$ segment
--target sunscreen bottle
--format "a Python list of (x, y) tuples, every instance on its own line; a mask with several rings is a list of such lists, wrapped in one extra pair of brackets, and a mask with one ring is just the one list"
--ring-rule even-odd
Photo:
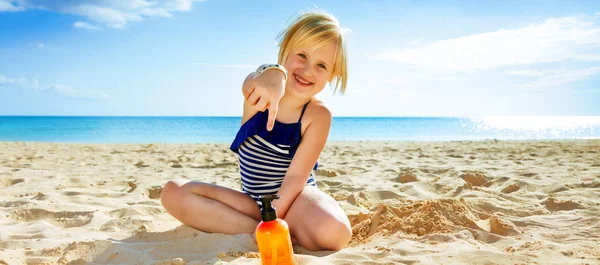
[(295, 265), (291, 240), (288, 224), (283, 219), (277, 218), (276, 210), (272, 205), (272, 200), (279, 199), (279, 195), (263, 195), (259, 197), (262, 203), (261, 216), (262, 220), (258, 225), (256, 229), (256, 237), (262, 265)]

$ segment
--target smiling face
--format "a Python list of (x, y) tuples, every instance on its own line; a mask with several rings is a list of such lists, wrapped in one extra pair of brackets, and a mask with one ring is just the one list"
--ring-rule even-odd
[(290, 93), (297, 97), (307, 99), (312, 97), (324, 89), (325, 85), (331, 80), (334, 68), (337, 44), (334, 40), (330, 40), (319, 47), (299, 47), (290, 51), (283, 66), (288, 70), (289, 76), (286, 85), (286, 93)]
[(333, 15), (324, 12), (316, 11), (302, 14), (278, 35), (279, 45), (278, 63), (283, 65), (288, 71), (288, 80), (285, 92), (304, 99), (309, 99), (322, 90), (329, 81), (334, 86), (334, 90), (343, 94), (347, 83), (347, 54), (344, 34), (346, 30), (341, 28), (337, 20)]

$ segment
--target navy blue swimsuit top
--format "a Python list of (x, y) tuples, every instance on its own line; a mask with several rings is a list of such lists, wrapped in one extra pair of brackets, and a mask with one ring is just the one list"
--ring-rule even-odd
[[(308, 103), (303, 107), (298, 123), (283, 123), (276, 121), (273, 128), (270, 132), (266, 129), (268, 118), (268, 110), (262, 112), (258, 112), (242, 125), (230, 147), (232, 151), (238, 154), (242, 184), (242, 191), (258, 201), (258, 196), (265, 194), (273, 194), (277, 192), (280, 187), (284, 177), (301, 140), (301, 120)], [(317, 185), (312, 172), (308, 180), (306, 185)], [(318, 166), (317, 162), (312, 170), (316, 170)]]

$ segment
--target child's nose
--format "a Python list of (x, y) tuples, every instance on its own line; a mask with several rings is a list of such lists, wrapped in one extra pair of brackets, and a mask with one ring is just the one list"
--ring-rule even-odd
[(306, 76), (310, 76), (311, 72), (310, 64), (309, 63), (305, 63), (302, 68), (303, 72), (304, 75)]

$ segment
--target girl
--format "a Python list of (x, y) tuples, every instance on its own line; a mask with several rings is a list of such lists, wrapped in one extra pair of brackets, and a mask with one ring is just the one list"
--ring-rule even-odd
[(344, 92), (347, 80), (347, 54), (343, 32), (337, 21), (332, 15), (321, 12), (311, 12), (300, 16), (280, 34), (278, 64), (263, 65), (245, 79), (242, 88), (244, 103), (242, 125), (230, 147), (232, 151), (238, 154), (242, 184), (241, 191), (202, 182), (169, 181), (162, 190), (161, 201), (167, 212), (185, 224), (209, 233), (239, 234), (244, 233), (253, 234), (260, 220), (258, 195), (277, 193), (281, 198), (274, 201), (278, 216), (288, 223), (293, 241), (310, 250), (340, 250), (351, 240), (352, 232), (347, 216), (334, 199), (317, 189), (313, 171), (317, 166), (317, 160), (326, 142), (333, 116), (323, 103), (313, 96), (323, 90), (326, 84), (335, 81), (335, 89)]

